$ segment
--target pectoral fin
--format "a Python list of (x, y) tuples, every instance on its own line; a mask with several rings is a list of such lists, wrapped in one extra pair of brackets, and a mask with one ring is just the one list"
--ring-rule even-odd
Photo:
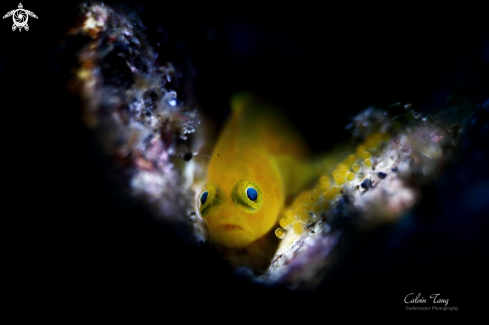
[(287, 156), (277, 156), (275, 159), (275, 163), (282, 177), (284, 184), (284, 188), (287, 189), (285, 194), (288, 196), (292, 194), (295, 195), (301, 190), (308, 186), (310, 186), (312, 181), (316, 179), (319, 175), (318, 171), (312, 164), (305, 160), (297, 159), (295, 157)]

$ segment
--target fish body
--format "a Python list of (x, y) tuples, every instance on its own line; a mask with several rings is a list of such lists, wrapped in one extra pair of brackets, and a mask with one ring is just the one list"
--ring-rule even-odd
[(211, 242), (232, 248), (247, 246), (264, 236), (276, 225), (278, 217), (287, 197), (299, 191), (315, 177), (317, 172), (307, 161), (307, 151), (298, 133), (271, 104), (250, 93), (243, 93), (234, 96), (231, 101), (232, 115), (225, 125), (214, 149), (209, 163), (207, 175), (207, 184), (198, 197), (198, 202), (200, 214), (207, 224)]

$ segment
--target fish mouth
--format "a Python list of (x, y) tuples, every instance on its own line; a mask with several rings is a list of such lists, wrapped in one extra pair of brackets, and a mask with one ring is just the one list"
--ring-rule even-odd
[(225, 224), (217, 227), (216, 228), (214, 231), (218, 232), (219, 231), (239, 230), (243, 230), (244, 231), (242, 227), (237, 225), (229, 224)]
[(244, 223), (237, 224), (235, 223), (222, 223), (209, 228), (209, 232), (211, 237), (211, 241), (216, 243), (221, 244), (227, 247), (242, 247), (246, 246), (255, 240), (256, 236), (255, 231), (251, 227)]

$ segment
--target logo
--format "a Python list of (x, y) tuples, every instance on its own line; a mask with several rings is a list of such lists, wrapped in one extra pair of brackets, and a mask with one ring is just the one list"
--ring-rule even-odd
[(38, 18), (33, 12), (23, 9), (23, 5), (19, 2), (18, 8), (9, 12), (3, 16), (3, 19), (12, 16), (14, 24), (12, 26), (12, 30), (14, 31), (18, 28), (19, 32), (24, 28), (27, 32), (29, 29), (29, 27), (27, 23), (28, 21), (28, 16), (30, 16), (37, 19)]
[[(436, 311), (440, 310), (445, 311), (458, 311), (459, 307), (455, 306), (448, 306), (449, 302), (449, 299), (441, 298), (441, 293), (431, 294), (430, 297), (432, 299), (433, 305), (431, 306), (426, 306), (418, 307), (406, 306), (406, 310), (431, 310)], [(430, 301), (421, 296), (420, 292), (414, 299), (413, 297), (414, 293), (409, 293), (404, 299), (405, 304), (419, 304), (417, 303), (426, 304)]]

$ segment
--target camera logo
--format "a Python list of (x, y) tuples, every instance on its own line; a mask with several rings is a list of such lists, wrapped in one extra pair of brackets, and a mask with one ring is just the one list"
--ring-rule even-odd
[(29, 29), (29, 27), (27, 23), (28, 21), (28, 17), (30, 16), (37, 19), (39, 17), (32, 12), (28, 10), (23, 9), (23, 7), (22, 3), (19, 3), (18, 8), (9, 12), (3, 16), (3, 19), (12, 16), (14, 24), (12, 25), (12, 29), (14, 32), (17, 28), (18, 29), (20, 33), (23, 27), (27, 32)]

